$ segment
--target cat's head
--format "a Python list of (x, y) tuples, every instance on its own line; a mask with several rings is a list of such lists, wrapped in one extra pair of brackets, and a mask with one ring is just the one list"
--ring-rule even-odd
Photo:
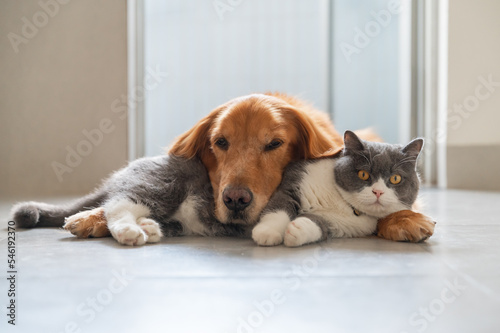
[(335, 179), (343, 198), (358, 211), (380, 218), (401, 210), (410, 209), (417, 197), (420, 183), (416, 168), (416, 162), (423, 145), (423, 138), (415, 139), (405, 146), (393, 144), (369, 142), (359, 139), (357, 135), (349, 130), (344, 133), (344, 149), (342, 155), (338, 160), (335, 169)]

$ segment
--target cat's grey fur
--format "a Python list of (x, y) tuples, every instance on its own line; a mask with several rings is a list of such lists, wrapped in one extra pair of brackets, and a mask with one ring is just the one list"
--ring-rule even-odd
[(62, 227), (66, 217), (93, 207), (105, 206), (110, 201), (123, 198), (147, 206), (151, 213), (149, 217), (159, 222), (164, 236), (176, 236), (192, 232), (186, 229), (181, 222), (173, 218), (182, 203), (189, 197), (197, 202), (196, 214), (204, 227), (203, 234), (218, 236), (239, 236), (245, 234), (245, 229), (241, 226), (230, 224), (223, 224), (217, 221), (214, 214), (214, 204), (212, 188), (204, 165), (197, 158), (189, 159), (172, 156), (156, 156), (158, 157), (143, 158), (133, 161), (126, 167), (114, 173), (93, 193), (68, 206), (64, 207), (35, 202), (28, 202), (19, 204), (14, 207), (12, 213), (13, 219), (18, 227), (32, 227), (36, 226), (55, 227)]
[[(388, 180), (392, 174), (397, 173), (401, 175), (403, 179), (402, 184), (394, 185), (387, 181), (387, 185), (395, 191), (399, 200), (409, 207), (415, 202), (418, 194), (420, 183), (419, 177), (416, 171), (416, 162), (419, 154), (423, 146), (423, 139), (417, 139), (405, 146), (394, 144), (371, 142), (361, 140), (352, 132), (354, 136), (346, 142), (342, 157), (338, 159), (335, 169), (335, 178), (338, 185), (346, 191), (351, 192), (359, 191), (365, 187), (373, 184), (376, 179), (384, 179)], [(370, 178), (366, 181), (361, 180), (355, 172), (351, 172), (354, 169), (358, 170), (365, 169), (370, 171)]]

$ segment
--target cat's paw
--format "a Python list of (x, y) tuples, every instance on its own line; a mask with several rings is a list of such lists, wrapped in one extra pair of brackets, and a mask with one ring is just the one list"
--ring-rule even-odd
[(73, 215), (66, 218), (63, 228), (69, 231), (74, 235), (80, 238), (92, 238), (107, 237), (111, 235), (107, 226), (107, 221), (104, 212), (104, 208), (99, 207), (94, 209), (90, 210), (83, 211)]
[(305, 244), (315, 242), (321, 239), (322, 235), (322, 232), (318, 225), (312, 221), (308, 218), (304, 217), (299, 217), (288, 224), (285, 234), (284, 238), (284, 242), (285, 246), (290, 247), (296, 247), (301, 246)]
[(138, 246), (143, 245), (147, 242), (148, 238), (147, 234), (145, 232), (139, 225), (130, 223), (122, 223), (110, 227), (111, 235), (121, 244), (131, 246)]
[(147, 242), (150, 243), (154, 243), (159, 242), (163, 235), (162, 234), (160, 226), (157, 222), (149, 218), (144, 217), (140, 217), (137, 221), (138, 224), (141, 229), (146, 233), (147, 237)]
[(278, 230), (269, 226), (262, 224), (258, 224), (252, 231), (252, 238), (258, 245), (263, 246), (274, 246), (279, 245), (283, 243), (283, 233)]
[(433, 235), (435, 223), (431, 218), (422, 214), (414, 212), (410, 210), (404, 210), (392, 214), (378, 221), (378, 230), (377, 235), (382, 238), (395, 241), (418, 242), (423, 242)]
[(278, 210), (278, 211), (269, 212), (264, 214), (258, 224), (253, 228), (252, 233), (252, 237), (255, 242), (261, 246), (272, 246), (279, 245), (283, 243), (284, 234), (287, 226), (290, 221), (290, 218), (286, 212)]

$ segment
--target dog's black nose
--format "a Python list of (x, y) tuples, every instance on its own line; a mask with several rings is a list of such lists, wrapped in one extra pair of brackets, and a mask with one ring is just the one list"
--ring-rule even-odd
[(244, 210), (248, 206), (249, 206), (252, 201), (253, 197), (252, 193), (248, 190), (243, 188), (237, 188), (227, 187), (223, 192), (223, 199), (226, 206), (229, 210), (236, 211), (240, 211)]

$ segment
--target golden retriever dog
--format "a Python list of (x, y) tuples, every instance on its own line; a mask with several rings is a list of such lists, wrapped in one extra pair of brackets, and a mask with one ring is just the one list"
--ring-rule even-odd
[(176, 140), (168, 153), (186, 158), (199, 157), (207, 168), (214, 192), (216, 216), (223, 223), (237, 223), (254, 224), (273, 193), (280, 183), (284, 168), (292, 161), (303, 159), (316, 159), (337, 153), (342, 147), (342, 139), (325, 114), (318, 111), (294, 98), (278, 94), (256, 94), (235, 99), (215, 109), (191, 129)]
[[(169, 154), (186, 158), (199, 158), (207, 169), (214, 193), (215, 209), (216, 216), (221, 223), (236, 223), (250, 225), (257, 223), (261, 212), (280, 183), (284, 169), (292, 161), (306, 159), (316, 159), (333, 155), (341, 151), (343, 142), (341, 135), (337, 132), (326, 114), (316, 110), (308, 104), (296, 98), (281, 93), (269, 93), (265, 94), (254, 94), (234, 99), (216, 108), (189, 130), (176, 139), (168, 152)], [(72, 233), (81, 237), (109, 235), (103, 222), (104, 216), (98, 207), (79, 216), (77, 225), (67, 226)], [(391, 232), (382, 230), (381, 234), (391, 240), (404, 240), (394, 230), (394, 223), (390, 223)], [(376, 140), (379, 138), (368, 132), (359, 135), (368, 140)], [(410, 239), (422, 239), (419, 234)], [(420, 232), (418, 228), (411, 228), (413, 232)], [(397, 221), (397, 215), (392, 217), (392, 221)], [(420, 216), (415, 215), (418, 225)]]

